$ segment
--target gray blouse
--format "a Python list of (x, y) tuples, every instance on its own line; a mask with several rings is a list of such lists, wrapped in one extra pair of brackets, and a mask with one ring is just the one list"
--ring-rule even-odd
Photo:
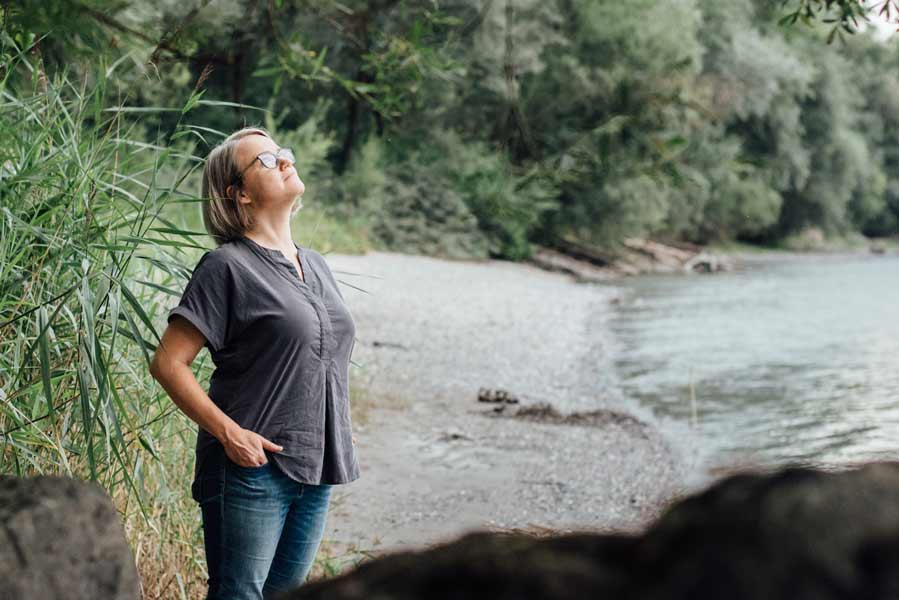
[[(355, 343), (355, 324), (329, 267), (319, 252), (295, 244), (306, 282), (302, 282), (294, 265), (278, 250), (264, 247), (243, 235), (205, 253), (198, 262), (177, 306), (168, 313), (169, 322), (177, 314), (189, 320), (205, 337), (215, 369), (211, 377), (208, 394), (212, 401), (241, 427), (251, 430), (284, 447), (282, 452), (265, 452), (269, 460), (295, 481), (312, 484), (343, 484), (359, 478), (359, 469), (354, 450), (349, 405), (348, 365)], [(227, 458), (219, 441), (200, 426), (198, 431), (193, 489), (195, 494), (198, 481)]]

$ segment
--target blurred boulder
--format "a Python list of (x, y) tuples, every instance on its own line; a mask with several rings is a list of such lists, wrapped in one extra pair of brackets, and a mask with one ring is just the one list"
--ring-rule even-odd
[(137, 600), (140, 596), (137, 571), (119, 517), (108, 495), (96, 484), (65, 477), (40, 476), (32, 478), (0, 476), (0, 599), (7, 600)]
[(899, 463), (876, 463), (852, 471), (828, 472), (804, 468), (789, 468), (773, 473), (737, 474), (674, 504), (641, 535), (611, 535), (580, 533), (541, 538), (520, 534), (472, 532), (458, 540), (422, 551), (390, 554), (367, 562), (341, 577), (308, 584), (283, 596), (282, 600), (441, 599), (497, 600), (528, 599), (572, 600), (586, 598), (642, 599), (814, 600), (899, 599)]

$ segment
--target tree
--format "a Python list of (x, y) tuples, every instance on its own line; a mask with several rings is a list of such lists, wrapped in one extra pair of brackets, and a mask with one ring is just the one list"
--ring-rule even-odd
[(839, 36), (841, 41), (845, 43), (844, 33), (855, 34), (859, 29), (862, 22), (869, 23), (871, 14), (876, 13), (890, 22), (899, 23), (899, 0), (820, 0), (782, 0), (782, 5), (790, 10), (780, 19), (779, 24), (793, 24), (800, 20), (805, 24), (810, 25), (819, 20), (825, 23), (834, 23), (827, 37), (827, 43), (831, 44), (835, 36)]

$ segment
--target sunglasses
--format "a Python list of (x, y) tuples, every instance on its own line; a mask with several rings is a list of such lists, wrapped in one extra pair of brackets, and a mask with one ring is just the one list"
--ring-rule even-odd
[(244, 169), (240, 172), (234, 180), (235, 183), (241, 180), (246, 172), (254, 165), (257, 159), (265, 169), (272, 169), (276, 167), (279, 160), (283, 159), (293, 165), (296, 160), (293, 151), (289, 148), (281, 148), (276, 154), (269, 151), (265, 151), (256, 156), (252, 162)]

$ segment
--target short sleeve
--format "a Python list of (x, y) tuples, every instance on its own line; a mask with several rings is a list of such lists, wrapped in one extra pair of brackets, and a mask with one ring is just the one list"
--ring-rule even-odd
[(231, 292), (232, 280), (228, 266), (222, 257), (215, 255), (212, 251), (208, 251), (200, 258), (186, 286), (178, 305), (171, 310), (167, 318), (169, 323), (175, 315), (182, 316), (194, 325), (206, 339), (206, 346), (217, 352), (224, 346), (230, 314), (234, 303)]

